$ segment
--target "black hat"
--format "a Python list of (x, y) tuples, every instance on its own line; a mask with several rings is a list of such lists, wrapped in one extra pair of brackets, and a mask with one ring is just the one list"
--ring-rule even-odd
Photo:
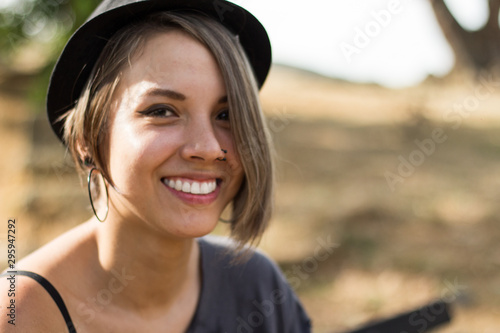
[(85, 23), (75, 32), (66, 45), (54, 68), (48, 90), (47, 99), (47, 112), (49, 121), (56, 135), (62, 140), (63, 130), (63, 124), (57, 119), (74, 106), (80, 95), (101, 52), (112, 35), (124, 26), (153, 12), (179, 10), (195, 10), (206, 14), (216, 19), (230, 31), (239, 37), (240, 42), (244, 49), (255, 73), (258, 86), (262, 87), (271, 66), (271, 48), (268, 36), (263, 26), (254, 16), (244, 9), (230, 2), (223, 0), (104, 0), (96, 9)]

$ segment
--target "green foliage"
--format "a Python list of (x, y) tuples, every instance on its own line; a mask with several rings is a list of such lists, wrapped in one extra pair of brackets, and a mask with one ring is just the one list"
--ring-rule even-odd
[(32, 101), (38, 106), (43, 102), (51, 70), (55, 63), (66, 42), (74, 31), (80, 26), (97, 6), (101, 0), (17, 0), (10, 5), (0, 11), (0, 63), (5, 67), (10, 65), (20, 50), (34, 44), (40, 45), (48, 54), (42, 67), (37, 69), (36, 76), (28, 90)]
[(60, 39), (67, 39), (79, 25), (83, 23), (97, 5), (99, 4), (100, 0), (18, 0), (11, 5), (3, 9), (0, 13), (0, 25), (1, 49), (3, 53), (7, 52), (11, 52), (23, 42), (37, 40), (45, 42), (54, 42)]

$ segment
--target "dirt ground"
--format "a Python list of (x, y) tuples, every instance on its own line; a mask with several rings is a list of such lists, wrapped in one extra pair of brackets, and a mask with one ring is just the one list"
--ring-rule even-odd
[[(450, 333), (497, 333), (500, 326), (500, 227), (500, 129), (500, 82), (486, 76), (474, 83), (464, 79), (445, 82), (430, 81), (421, 86), (398, 90), (391, 90), (372, 85), (356, 85), (276, 66), (262, 93), (263, 103), (276, 150), (277, 171), (276, 212), (271, 225), (260, 246), (278, 262), (312, 318), (316, 332), (345, 332), (372, 320), (404, 312), (441, 298), (453, 303), (453, 322), (435, 332)], [(61, 146), (52, 135), (43, 115), (36, 116), (19, 96), (3, 93), (0, 97), (0, 148), (3, 156), (0, 165), (0, 208), (2, 219), (18, 218), (18, 246), (21, 257), (88, 217), (90, 213), (85, 192)], [(5, 244), (6, 225), (0, 230), (1, 244)], [(2, 269), (7, 260), (1, 256)]]

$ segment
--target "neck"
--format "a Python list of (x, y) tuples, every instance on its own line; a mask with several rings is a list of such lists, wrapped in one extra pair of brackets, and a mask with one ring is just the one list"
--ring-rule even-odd
[(113, 303), (118, 304), (122, 307), (149, 313), (153, 311), (160, 312), (170, 307), (185, 293), (193, 293), (192, 289), (198, 290), (200, 284), (199, 251), (197, 242), (192, 239), (172, 239), (138, 223), (134, 224), (115, 220), (110, 215), (105, 223), (98, 225), (96, 229), (97, 248), (100, 267), (103, 277), (108, 277), (100, 281), (106, 281), (104, 288), (111, 288), (111, 279), (120, 281), (122, 288), (117, 288), (120, 284), (116, 282), (116, 290), (121, 289), (114, 295)]

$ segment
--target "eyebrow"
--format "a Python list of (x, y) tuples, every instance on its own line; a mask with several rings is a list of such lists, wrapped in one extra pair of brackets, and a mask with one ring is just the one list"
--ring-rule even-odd
[(177, 100), (183, 101), (186, 100), (186, 96), (180, 93), (173, 91), (174, 90), (155, 88), (153, 88), (146, 91), (145, 95), (152, 96), (162, 96)]
[[(153, 88), (146, 91), (145, 95), (150, 96), (161, 96), (169, 98), (176, 100), (183, 101), (187, 99), (187, 97), (181, 93), (171, 90), (167, 89)], [(228, 97), (226, 96), (222, 96), (218, 101), (219, 104), (227, 103), (228, 101)]]

